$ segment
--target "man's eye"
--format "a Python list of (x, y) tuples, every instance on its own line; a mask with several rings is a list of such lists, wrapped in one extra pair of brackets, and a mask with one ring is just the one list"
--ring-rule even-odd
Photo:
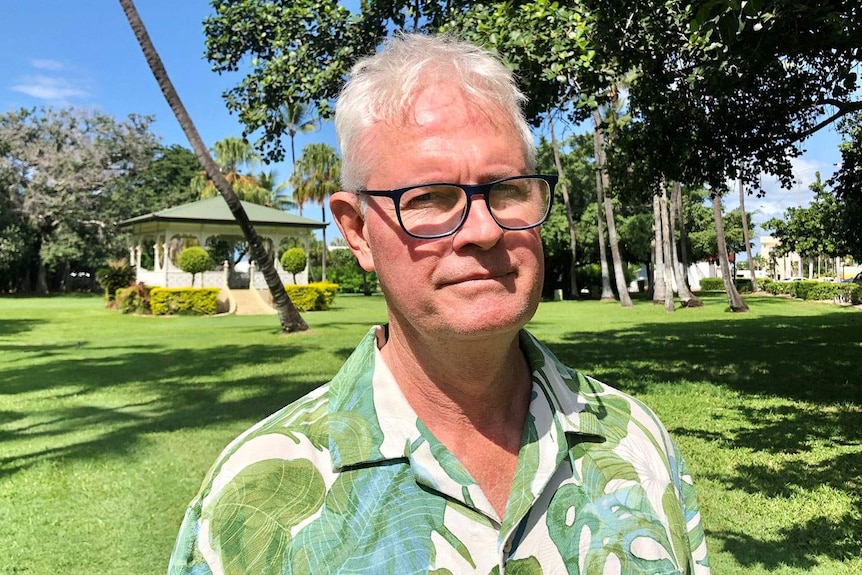
[(443, 188), (439, 189), (433, 188), (431, 189), (417, 189), (402, 198), (402, 210), (408, 210), (429, 209), (445, 211), (457, 207), (460, 202), (460, 190), (456, 189)]

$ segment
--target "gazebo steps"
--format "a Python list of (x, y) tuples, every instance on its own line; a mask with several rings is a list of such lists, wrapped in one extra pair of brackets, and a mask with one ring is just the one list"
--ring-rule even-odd
[(253, 289), (230, 289), (231, 295), (236, 304), (235, 315), (270, 315), (277, 314), (277, 311), (272, 307), (264, 303), (263, 298), (267, 297)]

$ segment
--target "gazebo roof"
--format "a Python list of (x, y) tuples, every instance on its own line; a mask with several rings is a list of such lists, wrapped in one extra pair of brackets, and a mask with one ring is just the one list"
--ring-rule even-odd
[[(193, 202), (124, 220), (117, 225), (121, 228), (146, 228), (163, 223), (207, 224), (217, 226), (238, 226), (232, 213), (221, 196), (215, 197)], [(326, 223), (281, 211), (276, 209), (241, 201), (251, 223), (268, 228), (288, 228), (321, 229), (326, 227)]]

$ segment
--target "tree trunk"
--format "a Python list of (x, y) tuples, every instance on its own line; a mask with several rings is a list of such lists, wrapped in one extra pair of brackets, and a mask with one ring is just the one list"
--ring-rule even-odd
[[(675, 273), (679, 296), (683, 307), (700, 307), (704, 304), (691, 291), (686, 279), (684, 270), (677, 253), (676, 233), (673, 212), (670, 208), (665, 197), (662, 202), (663, 214), (667, 216), (669, 236), (669, 248), (671, 259), (672, 268)], [(672, 189), (680, 184), (674, 182)]]
[(756, 278), (755, 269), (751, 248), (750, 233), (747, 216), (745, 209), (745, 194), (741, 178), (739, 181), (739, 199), (744, 242), (746, 250), (746, 254), (749, 266), (750, 277), (752, 285), (752, 292), (758, 292), (758, 286)]
[(567, 223), (569, 235), (571, 256), (570, 269), (570, 288), (573, 299), (577, 299), (579, 295), (576, 276), (576, 248), (577, 244), (576, 227), (573, 216), (573, 212), (567, 188), (564, 179), (559, 150), (559, 145), (556, 139), (554, 129), (553, 118), (549, 115), (549, 129), (556, 168), (559, 180), (559, 188), (563, 197), (564, 203), (566, 209)]
[[(322, 230), (322, 251), (321, 256), (322, 272), (322, 276), (321, 281), (326, 283), (327, 279), (326, 272), (326, 267), (327, 255), (328, 251), (326, 239), (326, 229), (325, 226)], [(321, 204), (322, 212), (322, 220), (324, 224), (326, 224), (325, 211), (325, 202)]]
[(664, 260), (662, 247), (663, 243), (660, 206), (659, 196), (657, 194), (653, 196), (654, 231), (653, 254), (653, 285), (652, 298), (653, 304), (659, 305), (664, 303), (668, 287), (665, 281), (665, 276), (663, 272), (664, 266)]
[(604, 198), (604, 209), (608, 233), (608, 239), (613, 260), (615, 280), (620, 302), (623, 307), (631, 307), (632, 303), (628, 291), (628, 286), (626, 282), (616, 229), (612, 200), (605, 192), (609, 189), (609, 179), (605, 169), (604, 136), (601, 126), (601, 118), (597, 108), (593, 111), (594, 125), (594, 144), (596, 151), (596, 159), (599, 178), (600, 195)]
[(672, 197), (674, 209), (678, 223), (680, 236), (679, 245), (679, 253), (684, 281), (690, 290), (690, 284), (688, 274), (690, 263), (687, 251), (688, 240), (682, 199), (681, 186), (678, 181), (674, 181), (672, 185)]
[[(662, 240), (661, 247), (664, 264), (663, 269), (666, 288), (665, 292), (664, 305), (666, 312), (674, 312), (674, 295), (673, 287), (674, 277), (673, 264), (671, 252), (672, 240), (672, 236), (670, 232), (669, 217), (667, 206), (667, 199), (664, 189), (659, 197), (659, 206), (662, 236)], [(678, 286), (681, 282), (677, 281)]]
[(217, 167), (180, 99), (172, 83), (137, 11), (132, 0), (118, 0), (139, 43), (145, 58), (156, 80), (207, 175), (219, 191), (239, 225), (249, 245), (252, 256), (259, 265), (271, 294), (273, 302), (277, 310), (282, 332), (305, 331), (308, 327), (288, 297), (274, 264), (272, 255), (267, 252), (232, 187)]
[(750, 310), (742, 299), (735, 287), (734, 279), (731, 274), (722, 217), (721, 198), (719, 194), (714, 192), (712, 195), (713, 213), (715, 222), (717, 246), (718, 255), (723, 279), (731, 311), (736, 312), (746, 312)]

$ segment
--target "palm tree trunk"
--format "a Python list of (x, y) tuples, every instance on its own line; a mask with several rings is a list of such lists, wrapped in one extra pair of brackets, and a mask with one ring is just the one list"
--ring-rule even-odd
[(750, 237), (750, 233), (744, 200), (745, 194), (741, 178), (739, 181), (739, 190), (740, 212), (747, 258), (749, 266), (750, 277), (752, 285), (752, 292), (758, 292), (758, 286), (756, 278), (754, 262), (752, 256)]
[(610, 282), (610, 275), (606, 247), (603, 210), (604, 202), (604, 191), (601, 160), (603, 157), (601, 137), (597, 129), (594, 132), (594, 154), (596, 162), (596, 186), (597, 208), (597, 226), (599, 246), (599, 254), (602, 286), (601, 297), (602, 300), (608, 300), (615, 299), (613, 293)]
[(604, 198), (604, 209), (608, 233), (608, 239), (613, 260), (615, 280), (620, 302), (623, 307), (631, 307), (632, 303), (628, 291), (628, 286), (625, 280), (625, 272), (623, 266), (615, 224), (615, 220), (612, 199), (604, 192), (610, 188), (608, 175), (605, 169), (604, 136), (601, 126), (601, 118), (597, 108), (593, 111), (594, 125), (594, 142), (597, 152), (597, 167), (601, 184), (601, 194)]
[(713, 212), (715, 223), (717, 247), (718, 255), (723, 279), (731, 311), (736, 312), (746, 312), (750, 310), (742, 299), (736, 288), (731, 274), (722, 217), (721, 196), (714, 191), (712, 195)]
[[(673, 211), (666, 200), (662, 202), (663, 212), (667, 217), (669, 232), (669, 249), (671, 258), (671, 262), (676, 278), (679, 296), (683, 307), (702, 307), (702, 302), (691, 291), (686, 279), (683, 267), (681, 263), (677, 252), (676, 233)], [(675, 189), (679, 184), (675, 181), (671, 188)]]
[(654, 194), (653, 199), (654, 233), (653, 258), (654, 262), (653, 269), (653, 289), (652, 300), (655, 305), (663, 304), (666, 292), (668, 288), (665, 281), (663, 251), (662, 246), (664, 242), (662, 232), (660, 205), (658, 194)]
[[(328, 251), (326, 239), (326, 229), (325, 226), (322, 230), (322, 252), (321, 254), (322, 274), (321, 282), (327, 282), (326, 269), (327, 253)], [(322, 220), (324, 224), (326, 224), (325, 209), (325, 202), (321, 202), (322, 216)]]
[(566, 209), (567, 223), (569, 235), (571, 256), (570, 269), (570, 288), (573, 299), (577, 299), (579, 295), (576, 276), (576, 269), (577, 261), (576, 256), (577, 236), (576, 225), (573, 217), (573, 213), (561, 163), (558, 143), (555, 136), (553, 121), (552, 116), (549, 116), (549, 129), (556, 168), (559, 179), (559, 188), (563, 197), (564, 203)]
[(239, 225), (264, 276), (278, 314), (282, 332), (305, 331), (308, 327), (288, 297), (274, 264), (272, 255), (267, 252), (234, 191), (214, 162), (179, 97), (172, 83), (137, 11), (132, 0), (118, 0), (138, 41), (147, 62), (156, 80), (208, 177), (213, 181)]
[[(673, 289), (674, 273), (672, 263), (671, 247), (672, 243), (672, 236), (670, 232), (670, 227), (667, 206), (667, 199), (663, 189), (662, 193), (659, 197), (659, 206), (662, 235), (661, 247), (664, 266), (663, 267), (664, 282), (666, 286), (664, 302), (665, 312), (674, 312), (674, 293)], [(681, 283), (677, 280), (677, 284)]]
[(672, 193), (673, 211), (677, 222), (678, 220), (680, 237), (679, 244), (679, 257), (683, 275), (683, 279), (690, 290), (690, 284), (688, 276), (688, 270), (690, 264), (687, 251), (688, 241), (682, 197), (681, 186), (678, 181), (674, 181), (672, 185)]

